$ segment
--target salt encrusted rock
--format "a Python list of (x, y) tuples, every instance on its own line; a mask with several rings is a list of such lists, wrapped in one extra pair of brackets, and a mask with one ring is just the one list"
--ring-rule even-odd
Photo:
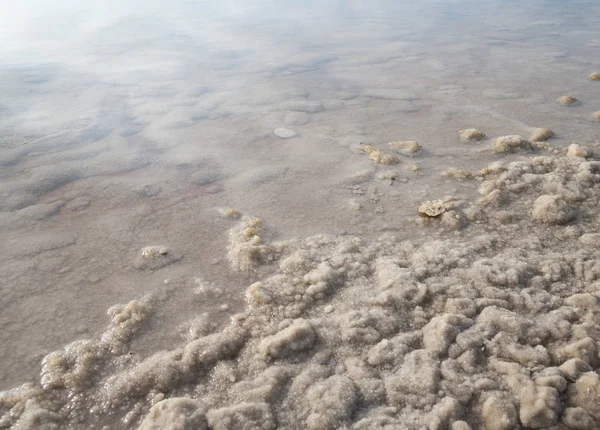
[(164, 246), (148, 246), (143, 248), (142, 247), (141, 254), (142, 258), (149, 259), (154, 259), (160, 256), (164, 256), (168, 254), (168, 249)]
[(508, 135), (496, 138), (493, 149), (495, 153), (496, 152), (500, 153), (513, 152), (517, 151), (521, 149), (531, 149), (531, 145), (530, 142), (517, 135)]
[(392, 150), (402, 153), (413, 154), (417, 153), (421, 150), (421, 146), (415, 141), (399, 141), (389, 142), (388, 144)]
[(518, 418), (515, 406), (511, 401), (495, 396), (489, 396), (483, 403), (481, 411), (486, 430), (510, 430), (515, 428), (518, 424)]
[(568, 146), (567, 155), (569, 157), (574, 157), (587, 158), (591, 156), (592, 152), (588, 149), (578, 144), (574, 143)]
[(575, 97), (569, 96), (561, 96), (558, 100), (559, 103), (567, 106), (572, 105), (578, 102), (578, 101)]
[(482, 140), (486, 138), (486, 135), (482, 132), (476, 129), (470, 128), (472, 129), (468, 129), (460, 130), (459, 134), (462, 141), (478, 141)]
[(181, 430), (203, 430), (208, 429), (206, 421), (205, 411), (200, 402), (192, 399), (183, 397), (184, 398), (171, 398), (163, 400), (154, 405), (144, 419), (138, 430), (162, 430), (166, 429)]
[(368, 154), (370, 159), (372, 160), (374, 164), (379, 164), (390, 165), (397, 164), (401, 161), (398, 157), (387, 154), (383, 151), (370, 145), (361, 145), (358, 149)]
[(600, 81), (600, 72), (592, 72), (589, 77), (590, 77), (591, 80), (596, 81)]
[(533, 218), (541, 222), (548, 224), (564, 224), (574, 219), (576, 215), (576, 212), (565, 199), (558, 195), (543, 195), (538, 197), (534, 203), (532, 214)]
[(234, 406), (211, 410), (207, 414), (208, 423), (211, 430), (253, 429), (254, 430), (270, 430), (276, 428), (275, 420), (271, 413), (269, 405), (265, 403), (248, 403), (244, 402)]
[(281, 127), (273, 129), (273, 132), (276, 136), (285, 139), (291, 138), (296, 136), (298, 134), (293, 130)]
[(279, 358), (291, 355), (308, 349), (312, 347), (316, 339), (315, 331), (309, 322), (303, 319), (297, 319), (288, 327), (279, 332), (274, 335), (264, 338), (260, 344), (260, 352), (266, 357)]
[(552, 130), (545, 128), (537, 128), (532, 131), (531, 141), (536, 142), (541, 142), (546, 141), (553, 137), (555, 134)]
[(453, 203), (450, 201), (440, 199), (440, 200), (427, 201), (422, 203), (419, 208), (419, 214), (423, 216), (432, 217), (437, 217), (453, 209)]
[(173, 250), (161, 245), (155, 246), (147, 246), (141, 249), (140, 253), (136, 257), (133, 263), (137, 269), (147, 269), (154, 270), (173, 263), (181, 259), (181, 255)]
[(557, 423), (560, 412), (562, 407), (559, 394), (557, 390), (551, 387), (538, 386), (531, 381), (520, 391), (520, 406), (519, 417), (524, 426), (534, 428), (542, 428), (549, 427)]

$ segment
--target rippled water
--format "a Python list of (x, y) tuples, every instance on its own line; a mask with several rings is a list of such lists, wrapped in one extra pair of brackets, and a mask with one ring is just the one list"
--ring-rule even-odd
[[(51, 5), (30, 1), (2, 6), (0, 21), (0, 260), (0, 389), (37, 379), (41, 357), (71, 341), (97, 335), (106, 324), (106, 308), (154, 292), (161, 302), (148, 337), (141, 336), (131, 348), (141, 354), (172, 345), (179, 336), (174, 327), (205, 311), (219, 324), (243, 306), (243, 290), (261, 274), (239, 274), (231, 269), (226, 251), (231, 220), (220, 215), (218, 208), (230, 207), (265, 219), (269, 239), (281, 240), (321, 233), (373, 237), (388, 231), (412, 239), (436, 233), (416, 231), (409, 222), (420, 202), (452, 195), (463, 198), (474, 196), (477, 184), (461, 184), (440, 175), (449, 167), (477, 169), (489, 163), (489, 155), (459, 141), (458, 130), (477, 127), (490, 136), (530, 133), (532, 127), (551, 127), (556, 133), (555, 146), (599, 140), (599, 124), (590, 115), (600, 109), (600, 87), (590, 91), (587, 76), (600, 67), (600, 5), (591, 1), (482, 1), (360, 2), (230, 1), (216, 2), (103, 2), (96, 5), (63, 1)], [(424, 150), (394, 167), (396, 180), (379, 179), (369, 159), (357, 149), (360, 144), (382, 145), (395, 140), (417, 140)], [(157, 270), (135, 268), (141, 248), (151, 245), (166, 245), (177, 260)], [(554, 101), (565, 94), (582, 100), (568, 109)], [(278, 127), (293, 130), (295, 136), (283, 139), (273, 133)], [(208, 292), (196, 294), (199, 285)]]

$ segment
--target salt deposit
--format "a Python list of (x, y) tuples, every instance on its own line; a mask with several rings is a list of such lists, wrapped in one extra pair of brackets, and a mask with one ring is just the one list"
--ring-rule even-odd
[(388, 144), (391, 149), (400, 153), (407, 154), (413, 154), (417, 153), (421, 150), (421, 146), (415, 141), (396, 141), (388, 143)]
[(600, 81), (600, 72), (594, 72), (590, 74), (590, 79), (594, 81)]
[(361, 145), (358, 149), (363, 152), (367, 153), (374, 164), (379, 164), (390, 165), (397, 164), (401, 161), (398, 157), (388, 154), (381, 150), (373, 146), (369, 145)]
[[(594, 231), (595, 203), (600, 196), (600, 166), (581, 157), (531, 156), (489, 168), (481, 189), (484, 199), (456, 205), (450, 199), (424, 203), (418, 211), (434, 218), (460, 208), (470, 221), (468, 235), (415, 244), (385, 234), (373, 243), (354, 236), (319, 236), (271, 243), (257, 240), (264, 227), (259, 219), (246, 217), (231, 229), (230, 260), (233, 268), (243, 271), (270, 268), (269, 273), (247, 289), (248, 308), (221, 331), (211, 332), (169, 351), (158, 351), (146, 357), (129, 356), (130, 343), (152, 317), (152, 298), (111, 309), (112, 323), (100, 337), (76, 342), (45, 357), (39, 385), (28, 384), (0, 394), (3, 426), (49, 426), (127, 416), (127, 422), (147, 430), (172, 425), (187, 428), (371, 428), (378, 423), (424, 427), (508, 429), (520, 425), (530, 428), (548, 428), (561, 424), (570, 428), (594, 428), (600, 425), (600, 378), (594, 370), (600, 364), (597, 303), (599, 271), (594, 260), (600, 256), (595, 241), (576, 240)], [(485, 197), (498, 192), (506, 196), (496, 208)], [(162, 247), (152, 247), (146, 254), (154, 258), (161, 255)], [(578, 216), (578, 231), (563, 227)], [(505, 210), (515, 213), (511, 219), (504, 216)]]
[(564, 105), (572, 105), (578, 102), (578, 99), (574, 98), (576, 97), (568, 96), (561, 96), (558, 100), (558, 102)]
[(430, 217), (436, 217), (442, 214), (451, 210), (453, 206), (452, 201), (440, 200), (433, 201), (423, 202), (419, 208), (419, 214), (421, 214)]
[(503, 136), (496, 138), (493, 149), (493, 151), (501, 153), (518, 151), (524, 149), (531, 149), (531, 144), (520, 136), (516, 135), (510, 135), (506, 136)]
[[(0, 142), (0, 228), (2, 232), (0, 268), (0, 429), (307, 429), (498, 430), (540, 428), (559, 430), (600, 428), (600, 266), (598, 133), (589, 113), (598, 109), (594, 83), (585, 78), (596, 53), (590, 38), (600, 24), (593, 1), (566, 12), (561, 2), (454, 2), (382, 2), (368, 6), (347, 2), (250, 2), (242, 8), (213, 2), (209, 8), (191, 2), (145, 3), (143, 11), (122, 12), (131, 4), (109, 5), (99, 18), (75, 8), (57, 22), (36, 8), (36, 19), (53, 30), (21, 24), (22, 9), (7, 8), (0, 38)], [(555, 101), (558, 91), (586, 94), (585, 105), (564, 110)]]
[(546, 141), (553, 137), (555, 133), (551, 130), (546, 128), (537, 128), (533, 130), (532, 135), (530, 140), (533, 142), (539, 142)]
[(486, 135), (482, 132), (476, 129), (466, 129), (462, 130), (459, 132), (461, 140), (466, 141), (478, 141), (482, 140), (486, 138)]
[(591, 156), (592, 155), (592, 151), (578, 144), (572, 143), (574, 144), (569, 145), (568, 149), (567, 150), (567, 156), (570, 157), (576, 157), (587, 158)]

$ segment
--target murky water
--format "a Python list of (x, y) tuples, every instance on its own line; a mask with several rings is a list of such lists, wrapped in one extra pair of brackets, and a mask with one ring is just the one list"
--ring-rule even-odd
[[(415, 221), (420, 202), (451, 197), (468, 202), (478, 197), (481, 181), (460, 181), (441, 174), (453, 167), (476, 172), (496, 160), (521, 160), (522, 154), (500, 156), (483, 150), (490, 142), (460, 142), (459, 130), (477, 128), (490, 137), (516, 134), (528, 138), (536, 126), (554, 130), (553, 147), (560, 150), (575, 141), (591, 147), (600, 140), (600, 122), (592, 115), (600, 109), (600, 86), (587, 77), (600, 69), (600, 5), (591, 1), (437, 1), (413, 2), (293, 2), (105, 2), (92, 5), (63, 1), (51, 6), (31, 1), (3, 6), (0, 21), (0, 260), (0, 389), (8, 389), (26, 382), (38, 383), (42, 357), (77, 339), (99, 338), (107, 323), (106, 310), (113, 305), (152, 295), (152, 316), (127, 346), (129, 354), (146, 357), (159, 350), (176, 348), (189, 321), (206, 314), (212, 331), (227, 325), (232, 314), (245, 310), (245, 289), (274, 271), (269, 259), (242, 273), (231, 266), (229, 231), (241, 220), (221, 215), (221, 207), (264, 219), (263, 242), (274, 243), (324, 234), (340, 240), (352, 236), (375, 242), (382, 234), (419, 243), (436, 239), (474, 237), (482, 231), (421, 228)], [(415, 140), (423, 148), (417, 153), (396, 154), (398, 164), (374, 164), (360, 148), (368, 144), (394, 155), (387, 142)], [(142, 248), (156, 245), (168, 248), (167, 260), (155, 266), (140, 261)], [(139, 406), (137, 412), (118, 425), (129, 427), (149, 409)], [(567, 108), (555, 100), (568, 94), (580, 100)], [(121, 365), (111, 364), (102, 375), (116, 374)], [(72, 421), (72, 415), (65, 420), (85, 428), (85, 417)]]

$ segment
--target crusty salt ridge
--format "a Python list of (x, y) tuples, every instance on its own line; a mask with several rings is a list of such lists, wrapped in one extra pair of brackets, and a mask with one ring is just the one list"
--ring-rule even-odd
[(173, 419), (184, 428), (334, 429), (338, 428), (479, 429), (541, 428), (590, 429), (600, 428), (599, 324), (600, 250), (596, 241), (583, 238), (597, 232), (597, 206), (600, 196), (600, 162), (579, 157), (533, 155), (488, 166), (480, 186), (481, 200), (462, 204), (470, 224), (459, 236), (450, 231), (437, 240), (416, 244), (386, 234), (372, 243), (352, 236), (318, 236), (275, 243), (263, 243), (259, 235), (264, 227), (260, 219), (244, 216), (231, 231), (230, 261), (235, 270), (246, 271), (260, 267), (271, 272), (248, 289), (249, 308), (223, 329), (186, 342), (176, 349), (142, 357), (128, 354), (134, 336), (152, 319), (151, 298), (111, 308), (112, 323), (100, 338), (76, 342), (45, 357), (39, 384), (28, 384), (0, 394), (1, 427), (21, 428), (157, 428)]

